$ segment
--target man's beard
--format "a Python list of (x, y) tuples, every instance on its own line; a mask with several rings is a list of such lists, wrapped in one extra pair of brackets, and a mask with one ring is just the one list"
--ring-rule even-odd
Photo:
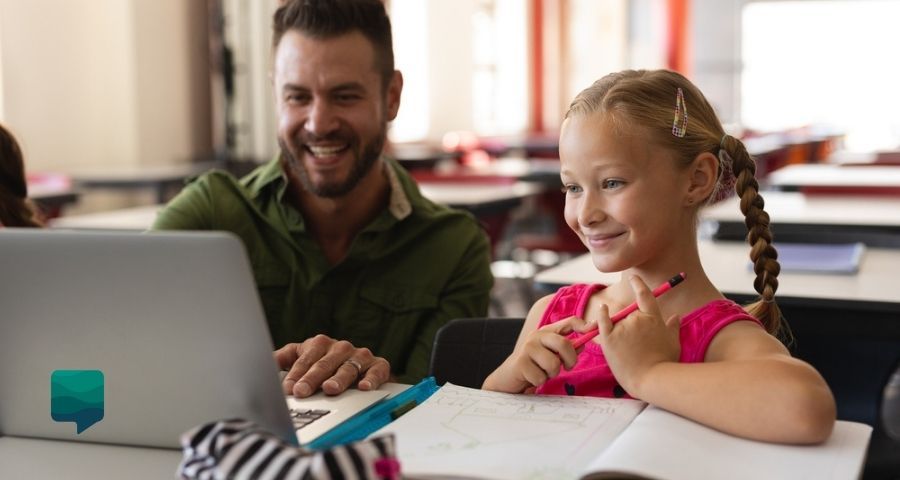
[[(303, 189), (319, 197), (334, 198), (343, 196), (353, 190), (356, 186), (369, 172), (381, 154), (386, 140), (386, 121), (382, 126), (381, 131), (368, 143), (358, 147), (358, 142), (350, 142), (350, 149), (355, 157), (348, 176), (341, 182), (337, 182), (316, 184), (312, 181), (304, 163), (293, 155), (283, 140), (279, 137), (278, 142), (281, 150), (282, 162), (286, 162), (291, 171), (295, 173), (301, 184)], [(339, 134), (330, 137), (324, 137), (325, 141), (336, 138), (344, 141), (346, 137)], [(300, 146), (297, 150), (312, 155), (305, 147)], [(303, 145), (308, 142), (301, 139), (295, 145)]]

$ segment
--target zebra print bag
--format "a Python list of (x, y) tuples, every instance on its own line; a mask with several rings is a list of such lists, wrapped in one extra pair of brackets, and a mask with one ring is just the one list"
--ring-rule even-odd
[(241, 420), (228, 420), (205, 424), (194, 428), (182, 435), (183, 458), (177, 473), (184, 479), (255, 479), (264, 480), (285, 479), (355, 479), (396, 480), (400, 478), (400, 467), (397, 461), (393, 435), (381, 436), (320, 451), (310, 451), (290, 445), (252, 423)]

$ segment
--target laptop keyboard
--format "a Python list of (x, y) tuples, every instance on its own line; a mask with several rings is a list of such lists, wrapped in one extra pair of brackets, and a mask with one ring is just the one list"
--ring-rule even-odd
[(290, 413), (295, 430), (299, 430), (307, 426), (331, 412), (330, 410), (318, 409), (299, 409), (291, 408)]

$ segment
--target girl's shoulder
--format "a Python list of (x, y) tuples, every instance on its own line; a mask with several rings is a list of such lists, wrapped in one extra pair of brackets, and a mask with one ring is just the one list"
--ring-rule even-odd
[(726, 322), (729, 323), (739, 320), (751, 320), (759, 323), (758, 319), (750, 315), (743, 307), (731, 300), (727, 299), (717, 299), (711, 301), (696, 309), (686, 314), (682, 318), (682, 325), (693, 322), (712, 323)]
[(582, 316), (588, 301), (593, 293), (603, 288), (603, 285), (593, 284), (574, 284), (559, 288), (550, 298), (543, 313), (539, 326), (546, 325), (571, 316)]

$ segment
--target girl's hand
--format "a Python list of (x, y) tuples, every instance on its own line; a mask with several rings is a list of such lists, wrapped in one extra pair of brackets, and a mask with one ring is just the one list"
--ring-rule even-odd
[(570, 317), (548, 325), (529, 333), (524, 341), (491, 376), (491, 381), (485, 383), (486, 388), (510, 392), (520, 393), (541, 385), (548, 379), (558, 375), (561, 367), (568, 369), (573, 367), (577, 361), (577, 352), (565, 335), (574, 331), (581, 332), (589, 330), (592, 325), (576, 317)]
[(650, 371), (658, 364), (666, 362), (678, 362), (680, 355), (680, 317), (675, 315), (664, 321), (657, 302), (648, 286), (638, 276), (631, 276), (630, 281), (639, 308), (621, 321), (613, 325), (609, 317), (608, 307), (603, 305), (598, 319), (599, 333), (593, 340), (601, 345), (605, 357), (614, 375), (622, 387), (633, 397), (640, 398), (640, 388)]

